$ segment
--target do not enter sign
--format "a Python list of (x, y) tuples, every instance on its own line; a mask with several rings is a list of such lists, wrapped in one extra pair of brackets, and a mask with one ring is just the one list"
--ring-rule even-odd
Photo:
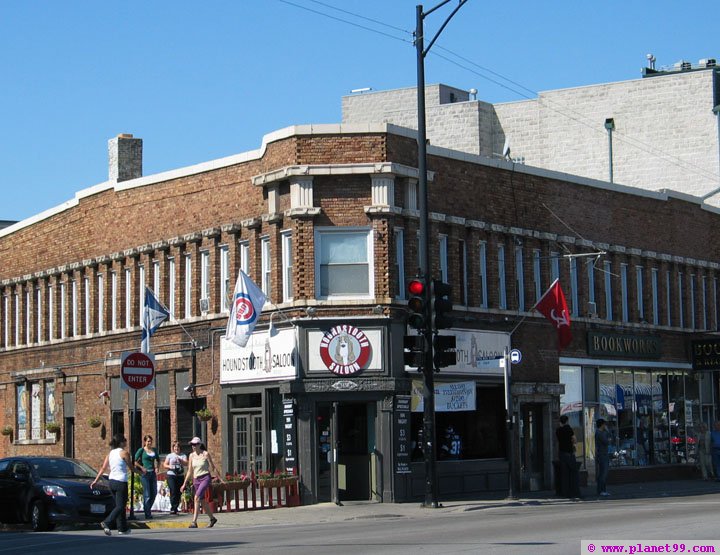
[(145, 389), (153, 384), (155, 369), (154, 356), (141, 352), (125, 353), (122, 358), (121, 367), (122, 388), (140, 390)]

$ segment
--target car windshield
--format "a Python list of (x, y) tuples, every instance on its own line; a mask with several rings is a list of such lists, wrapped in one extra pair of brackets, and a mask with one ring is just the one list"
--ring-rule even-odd
[(34, 459), (31, 464), (39, 476), (43, 478), (94, 478), (97, 474), (90, 466), (80, 461), (65, 459), (55, 459), (49, 458), (47, 459)]

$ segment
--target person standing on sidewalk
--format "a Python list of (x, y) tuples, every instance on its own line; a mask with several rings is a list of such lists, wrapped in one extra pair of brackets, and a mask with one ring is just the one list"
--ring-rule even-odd
[(712, 458), (712, 438), (711, 433), (705, 424), (701, 423), (699, 427), (697, 439), (697, 449), (698, 461), (702, 474), (703, 480), (709, 480), (715, 473), (713, 469)]
[(210, 504), (205, 499), (205, 493), (211, 485), (211, 471), (214, 472), (221, 483), (225, 483), (220, 473), (216, 467), (210, 455), (199, 437), (195, 437), (189, 442), (193, 449), (188, 461), (188, 471), (181, 487), (181, 492), (185, 490), (188, 481), (193, 478), (194, 498), (193, 519), (188, 528), (197, 528), (197, 521), (199, 513), (200, 504), (202, 503), (203, 509), (209, 517), (210, 521), (208, 527), (209, 528), (213, 527), (217, 521), (213, 514)]
[(141, 480), (143, 488), (143, 504), (145, 519), (148, 520), (153, 519), (151, 510), (157, 495), (157, 476), (156, 469), (159, 470), (160, 466), (158, 452), (152, 447), (153, 437), (146, 434), (143, 438), (143, 446), (135, 453), (135, 466), (142, 472), (141, 476)]
[(108, 524), (116, 520), (119, 535), (128, 534), (129, 530), (126, 517), (126, 507), (128, 500), (128, 473), (132, 468), (132, 462), (126, 448), (128, 440), (121, 434), (115, 434), (109, 444), (112, 449), (106, 457), (95, 479), (90, 485), (91, 491), (109, 467), (109, 477), (110, 487), (115, 499), (115, 506), (111, 513), (100, 524), (105, 534), (111, 536), (111, 531)]
[(720, 421), (716, 421), (714, 425), (714, 429), (711, 434), (712, 454), (712, 460), (715, 476), (716, 481), (720, 481)]
[(166, 470), (167, 481), (170, 492), (171, 514), (178, 514), (178, 507), (180, 503), (181, 494), (180, 490), (184, 477), (184, 469), (188, 464), (186, 455), (180, 453), (180, 442), (174, 441), (172, 445), (172, 452), (166, 456), (163, 465)]
[(575, 453), (576, 440), (573, 429), (568, 423), (568, 419), (567, 415), (562, 415), (559, 420), (560, 425), (556, 430), (556, 435), (558, 442), (558, 448), (560, 464), (560, 480), (561, 486), (560, 491), (561, 495), (571, 498), (580, 498), (579, 481), (579, 475)]
[(610, 464), (609, 450), (611, 435), (604, 419), (601, 418), (596, 421), (595, 444), (596, 476), (597, 494), (604, 497), (610, 495), (606, 489), (606, 484), (609, 471), (609, 462)]

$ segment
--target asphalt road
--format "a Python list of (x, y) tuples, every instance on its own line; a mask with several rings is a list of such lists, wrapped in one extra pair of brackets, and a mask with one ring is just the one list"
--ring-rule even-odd
[(0, 532), (0, 554), (105, 555), (117, 554), (144, 555), (202, 553), (206, 555), (238, 553), (257, 554), (399, 554), (403, 555), (476, 553), (503, 554), (580, 554), (580, 539), (618, 540), (647, 539), (675, 541), (720, 539), (717, 517), (720, 512), (720, 493), (676, 498), (589, 501), (515, 506), (508, 505), (491, 508), (465, 509), (440, 514), (430, 510), (411, 517), (392, 514), (392, 506), (378, 506), (377, 514), (354, 519), (301, 524), (281, 523), (235, 526), (221, 525), (212, 529), (159, 529), (133, 530), (132, 535), (105, 537), (101, 530), (59, 531), (50, 533)]

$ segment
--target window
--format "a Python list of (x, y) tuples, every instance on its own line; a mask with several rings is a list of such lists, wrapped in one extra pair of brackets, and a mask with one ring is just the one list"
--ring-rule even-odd
[(161, 297), (161, 281), (160, 262), (156, 260), (153, 263), (153, 290), (157, 298), (160, 299)]
[(560, 260), (560, 256), (558, 252), (550, 252), (551, 270), (551, 282), (553, 282), (560, 277), (560, 268), (559, 264)]
[(293, 297), (293, 283), (292, 244), (292, 236), (291, 232), (284, 232), (282, 235), (282, 270), (283, 292), (283, 302), (291, 301)]
[(21, 330), (20, 321), (20, 313), (19, 294), (15, 293), (14, 296), (14, 314), (15, 330), (14, 345), (16, 346), (20, 344), (20, 328)]
[(30, 383), (30, 392), (31, 392), (29, 405), (30, 409), (31, 439), (33, 440), (40, 439), (41, 433), (41, 422), (42, 418), (41, 409), (41, 385), (39, 382)]
[(220, 307), (222, 312), (229, 312), (229, 298), (228, 300), (230, 283), (229, 268), (229, 247), (226, 245), (220, 247)]
[(60, 338), (65, 340), (67, 327), (66, 326), (66, 310), (67, 306), (66, 297), (66, 283), (61, 281), (60, 286), (60, 313), (59, 317), (60, 327)]
[(201, 299), (205, 299), (209, 301), (210, 297), (210, 255), (208, 251), (201, 251), (200, 256), (201, 254)]
[(131, 301), (132, 279), (131, 271), (129, 268), (124, 271), (125, 277), (125, 328), (127, 329), (131, 328), (132, 323), (131, 316)]
[(507, 308), (506, 286), (505, 265), (505, 250), (504, 245), (500, 244), (498, 247), (498, 292), (499, 304), (498, 308), (503, 309)]
[(21, 441), (27, 439), (27, 433), (28, 411), (30, 409), (29, 396), (27, 386), (27, 382), (16, 386), (16, 419), (17, 439)]
[(406, 208), (410, 210), (417, 210), (418, 208), (417, 197), (418, 199), (418, 184), (417, 180), (409, 179), (407, 183), (406, 190), (406, 199), (405, 197)]
[(117, 273), (113, 271), (110, 275), (111, 277), (111, 300), (110, 323), (110, 330), (117, 330), (117, 312), (118, 292)]
[(157, 410), (156, 422), (157, 430), (156, 434), (157, 440), (156, 446), (159, 453), (167, 454), (171, 452), (171, 439), (170, 434), (171, 428), (170, 411), (170, 407), (158, 407)]
[(701, 329), (706, 330), (708, 329), (707, 320), (707, 280), (706, 276), (702, 276), (701, 285), (701, 296), (702, 316)]
[(271, 297), (271, 266), (272, 264), (270, 248), (270, 240), (268, 236), (261, 239), (261, 289), (265, 294), (269, 301)]
[(671, 327), (672, 323), (672, 297), (671, 276), (671, 272), (667, 270), (666, 275), (666, 325)]
[(714, 328), (716, 331), (720, 329), (720, 324), (718, 321), (718, 295), (717, 278), (713, 278), (713, 316)]
[(638, 317), (640, 321), (646, 320), (645, 319), (644, 301), (643, 297), (644, 293), (643, 284), (643, 267), (637, 265), (636, 270), (636, 283), (637, 301)]
[(396, 284), (397, 290), (395, 298), (405, 300), (406, 296), (405, 287), (404, 251), (404, 230), (401, 228), (395, 228), (394, 231), (395, 255), (395, 271), (397, 278), (397, 282)]
[(75, 338), (78, 334), (78, 299), (77, 282), (74, 278), (71, 283), (71, 336)]
[(467, 306), (468, 304), (467, 261), (467, 253), (466, 242), (463, 240), (458, 240), (458, 254), (460, 265), (460, 290), (462, 297), (461, 301), (463, 305)]
[(579, 315), (579, 290), (577, 266), (577, 258), (570, 258), (569, 264), (570, 266), (570, 276), (571, 308), (571, 313), (574, 317)]
[(695, 278), (695, 274), (689, 274), (689, 283), (688, 283), (690, 299), (689, 305), (690, 313), (689, 324), (688, 328), (695, 329), (696, 325), (695, 321), (696, 317), (696, 309), (695, 305), (696, 303)]
[(628, 292), (628, 265), (624, 263), (621, 266), (621, 316), (623, 322), (629, 322)]
[(322, 297), (369, 297), (373, 294), (374, 290), (372, 249), (372, 234), (370, 230), (364, 229), (336, 228), (318, 228), (315, 235), (316, 255), (316, 289)]
[(176, 267), (175, 258), (168, 258), (168, 279), (169, 283), (168, 288), (168, 306), (170, 314), (174, 317), (175, 313), (176, 306)]
[(446, 235), (440, 235), (438, 240), (439, 256), (440, 278), (442, 282), (448, 283), (449, 278), (448, 269), (448, 241)]
[(525, 311), (524, 290), (524, 267), (523, 250), (522, 246), (515, 246), (515, 263), (516, 285), (517, 307), (519, 312)]
[(186, 254), (185, 259), (185, 268), (184, 291), (184, 315), (186, 319), (192, 317), (192, 305), (191, 301), (192, 297), (192, 260), (190, 254)]
[(485, 241), (479, 243), (479, 271), (480, 293), (480, 308), (488, 308), (488, 295), (487, 272), (487, 245)]
[(28, 288), (25, 292), (25, 340), (25, 344), (28, 345), (32, 342), (31, 333), (31, 316), (30, 291)]
[(613, 317), (612, 285), (611, 262), (609, 261), (604, 261), (603, 266), (604, 272), (605, 294), (605, 304), (606, 320), (612, 321)]
[(240, 268), (245, 274), (249, 274), (250, 268), (249, 244), (246, 240), (239, 243), (240, 255)]
[(36, 297), (36, 332), (37, 342), (43, 341), (43, 313), (42, 292), (41, 288), (37, 287), (35, 291)]
[(683, 328), (685, 326), (684, 317), (684, 304), (683, 281), (683, 272), (678, 272), (677, 280), (678, 292), (679, 323), (678, 323), (680, 328)]
[(54, 323), (55, 309), (54, 288), (52, 285), (48, 285), (47, 293), (48, 297), (47, 326), (48, 331), (47, 338), (50, 341), (55, 338), (55, 328)]
[(9, 330), (10, 326), (9, 309), (9, 296), (5, 295), (3, 299), (4, 307), (4, 346), (6, 349), (9, 345)]
[(652, 303), (653, 319), (653, 325), (659, 325), (659, 291), (658, 276), (658, 272), (657, 268), (653, 268), (651, 271)]
[(90, 291), (90, 281), (88, 277), (83, 278), (84, 300), (84, 334), (91, 334), (91, 321), (90, 314), (91, 316)]
[(542, 289), (541, 276), (541, 255), (539, 249), (533, 249), (533, 277), (535, 292), (535, 302), (539, 301), (543, 293)]
[(145, 268), (142, 264), (138, 268), (138, 292), (137, 290), (139, 307), (138, 320), (141, 326), (143, 321), (143, 316), (145, 305), (145, 289), (146, 283)]
[[(56, 401), (55, 382), (45, 382), (45, 425), (56, 422), (56, 413), (57, 405)], [(55, 434), (46, 431), (46, 438), (51, 439), (55, 439)]]
[(97, 285), (98, 317), (98, 332), (105, 332), (104, 311), (104, 283), (103, 274), (97, 274)]

